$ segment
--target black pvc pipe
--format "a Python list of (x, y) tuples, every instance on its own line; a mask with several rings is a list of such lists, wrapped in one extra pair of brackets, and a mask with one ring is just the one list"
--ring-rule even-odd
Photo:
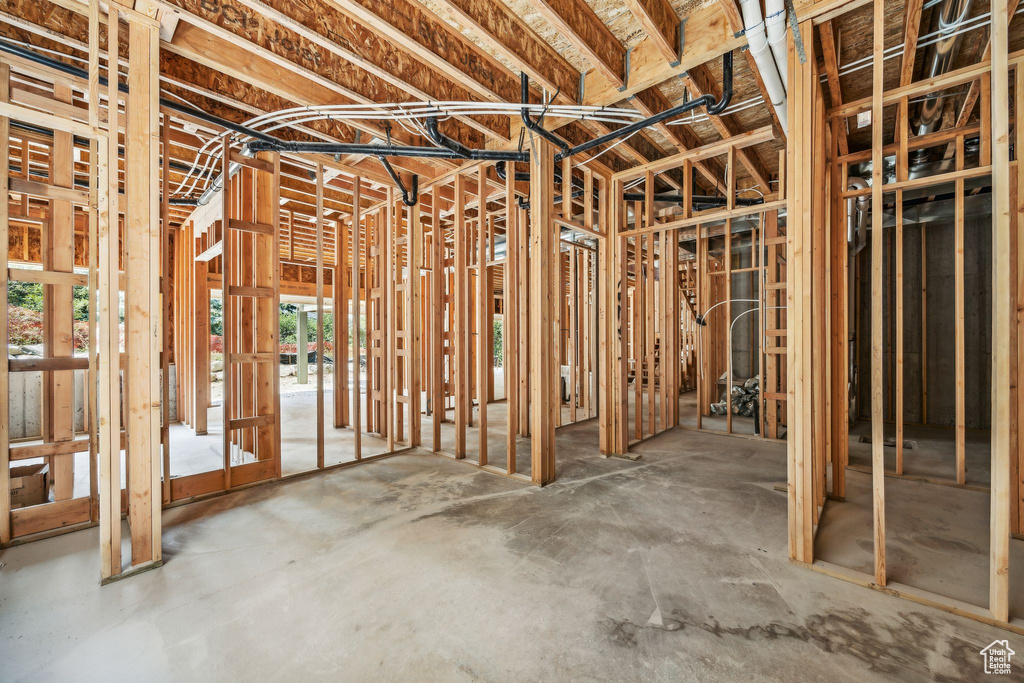
[[(561, 155), (568, 156), (569, 147), (567, 143), (540, 125), (539, 121), (534, 121), (531, 117), (527, 107), (523, 106), (521, 110), (521, 117), (526, 128), (538, 134), (561, 149)], [(528, 77), (525, 73), (521, 73), (521, 104), (525, 105), (529, 104), (529, 81)]]
[[(454, 153), (451, 149), (422, 146), (406, 146), (319, 142), (298, 142), (276, 140), (272, 142), (252, 141), (246, 145), (251, 152), (274, 151), (296, 153), (331, 154), (349, 154), (379, 157), (433, 158), (461, 160), (467, 158)], [(472, 160), (527, 162), (527, 154), (514, 151), (492, 150), (469, 150), (472, 156), (468, 158)]]
[[(567, 147), (561, 142), (562, 151), (555, 155), (556, 162), (613, 141), (692, 110), (700, 106), (705, 106), (708, 114), (716, 115), (724, 111), (731, 101), (733, 93), (733, 56), (731, 51), (723, 54), (723, 72), (722, 97), (717, 100), (712, 95), (706, 95), (671, 108), (647, 118), (622, 127), (607, 134), (573, 147)], [(524, 125), (539, 133), (541, 129), (533, 128), (524, 107), (522, 114)]]
[[(208, 113), (196, 108), (182, 104), (166, 98), (160, 97), (159, 102), (161, 106), (193, 117), (223, 128), (261, 140), (271, 142), (279, 139), (248, 127)], [(11, 54), (75, 77), (88, 80), (88, 72), (60, 61), (46, 57), (37, 53), (0, 39), (0, 51)], [(118, 81), (117, 87), (120, 92), (128, 93), (129, 89), (127, 85)], [(108, 79), (101, 76), (99, 80), (100, 85), (104, 86), (108, 85)]]
[(450, 150), (455, 155), (464, 159), (472, 159), (472, 151), (459, 142), (441, 133), (438, 127), (438, 118), (431, 116), (426, 119), (424, 128), (431, 140), (440, 147)]
[(412, 187), (411, 194), (406, 188), (400, 176), (385, 157), (377, 157), (394, 182), (402, 194), (403, 203), (407, 206), (411, 207), (416, 205), (418, 200), (418, 174), (412, 174)]

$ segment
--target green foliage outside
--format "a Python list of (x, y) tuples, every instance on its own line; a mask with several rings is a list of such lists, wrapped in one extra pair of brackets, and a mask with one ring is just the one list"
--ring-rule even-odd
[(503, 328), (502, 321), (498, 320), (493, 320), (493, 349), (494, 365), (497, 367), (502, 367), (503, 359), (503, 337), (502, 332)]
[[(8, 284), (8, 300), (9, 306), (14, 306), (41, 313), (44, 305), (43, 285), (39, 283), (30, 283), (11, 281)], [(83, 286), (74, 286), (73, 291), (73, 320), (78, 321), (88, 321), (89, 303), (88, 288)]]

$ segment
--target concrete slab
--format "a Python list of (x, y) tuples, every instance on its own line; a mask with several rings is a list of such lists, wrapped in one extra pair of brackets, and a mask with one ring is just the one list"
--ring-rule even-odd
[(807, 571), (787, 562), (786, 497), (772, 487), (786, 478), (785, 446), (679, 430), (640, 444), (641, 460), (604, 459), (596, 454), (597, 424), (589, 423), (558, 430), (559, 481), (541, 490), (422, 452), (264, 486), (165, 511), (164, 567), (100, 588), (97, 529), (7, 549), (0, 558), (0, 658), (3, 680), (300, 680), (788, 680), (961, 680), (982, 675), (980, 650), (998, 637), (1024, 653), (1024, 640), (1006, 632)]

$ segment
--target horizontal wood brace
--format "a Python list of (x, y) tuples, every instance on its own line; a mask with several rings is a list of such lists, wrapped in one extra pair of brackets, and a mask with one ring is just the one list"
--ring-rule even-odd
[(19, 282), (74, 286), (88, 286), (88, 275), (84, 274), (19, 268), (8, 268), (8, 280)]
[(89, 359), (85, 357), (31, 357), (29, 358), (13, 358), (8, 360), (9, 371), (14, 372), (45, 371), (58, 371), (84, 369), (89, 368)]
[(272, 425), (275, 421), (275, 415), (262, 415), (250, 417), (240, 418), (230, 420), (229, 425), (229, 429), (234, 430), (260, 427)]
[(15, 193), (26, 194), (54, 200), (62, 200), (80, 204), (89, 204), (89, 191), (60, 187), (41, 182), (12, 177), (9, 180), (9, 190)]
[(223, 251), (223, 243), (219, 241), (195, 257), (195, 262), (208, 262), (220, 256)]
[(270, 224), (240, 220), (241, 219), (230, 218), (228, 222), (231, 229), (265, 235), (273, 236), (275, 231), (274, 226)]
[(227, 354), (228, 362), (237, 364), (248, 363), (277, 362), (278, 358), (276, 353), (272, 352), (257, 352), (235, 353)]
[(36, 444), (17, 445), (13, 443), (10, 447), (10, 457), (12, 461), (54, 456), (74, 454), (81, 452), (86, 452), (90, 450), (90, 439), (86, 437), (56, 442)]
[(228, 289), (229, 295), (234, 296), (254, 297), (271, 298), (275, 297), (275, 291), (273, 287), (242, 286), (234, 285), (230, 285)]
[(270, 173), (274, 173), (275, 169), (274, 163), (270, 161), (248, 157), (241, 155), (238, 150), (231, 149), (230, 157), (231, 161), (258, 171)]

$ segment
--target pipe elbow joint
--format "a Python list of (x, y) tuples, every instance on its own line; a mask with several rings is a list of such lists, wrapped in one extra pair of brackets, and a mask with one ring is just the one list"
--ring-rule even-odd
[(723, 54), (723, 78), (722, 82), (723, 86), (721, 97), (715, 102), (707, 106), (707, 113), (710, 115), (719, 115), (730, 105), (733, 94), (733, 57), (732, 50)]
[(439, 146), (449, 150), (459, 157), (470, 160), (471, 156), (470, 150), (457, 141), (441, 133), (438, 127), (438, 121), (436, 117), (432, 116), (426, 119), (424, 128), (433, 142)]

